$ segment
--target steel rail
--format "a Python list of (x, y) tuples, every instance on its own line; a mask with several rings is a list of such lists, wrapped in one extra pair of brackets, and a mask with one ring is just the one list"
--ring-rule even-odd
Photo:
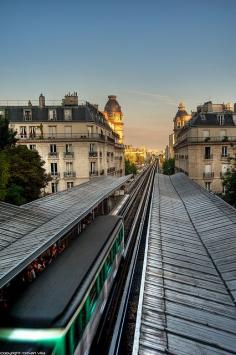
[[(127, 312), (128, 302), (132, 286), (132, 281), (134, 277), (134, 273), (138, 255), (141, 238), (143, 231), (146, 219), (148, 208), (150, 204), (150, 200), (153, 187), (153, 181), (155, 173), (155, 167), (152, 167), (148, 181), (147, 185), (143, 194), (136, 216), (138, 216), (142, 209), (142, 214), (140, 223), (136, 237), (136, 241), (132, 257), (128, 274), (126, 281), (124, 290), (120, 305), (118, 314), (111, 343), (109, 350), (109, 355), (118, 355), (119, 351), (126, 313)], [(134, 221), (132, 230), (131, 235), (135, 233), (135, 226), (139, 218), (137, 217)]]

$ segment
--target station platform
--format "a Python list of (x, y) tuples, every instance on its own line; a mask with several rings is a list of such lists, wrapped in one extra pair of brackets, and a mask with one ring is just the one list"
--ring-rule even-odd
[(94, 211), (97, 207), (101, 205), (105, 199), (108, 199), (119, 190), (125, 188), (125, 184), (131, 179), (131, 175), (119, 177), (119, 178), (110, 176), (100, 177), (62, 192), (49, 195), (19, 207), (0, 202), (0, 288), (5, 285), (36, 258), (67, 233), (82, 220), (85, 216)]
[(215, 355), (236, 354), (236, 210), (219, 198), (207, 192), (183, 174), (179, 173), (170, 177), (158, 174), (155, 178), (153, 195), (150, 213), (138, 309), (133, 349), (133, 355), (176, 354), (182, 355), (201, 354)]

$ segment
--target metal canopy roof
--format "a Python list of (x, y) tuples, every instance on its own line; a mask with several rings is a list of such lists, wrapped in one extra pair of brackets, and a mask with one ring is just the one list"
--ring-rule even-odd
[(37, 257), (81, 220), (101, 202), (131, 178), (131, 175), (118, 178), (109, 176), (96, 178), (88, 182), (59, 193), (50, 195), (19, 207), (4, 203), (0, 203), (0, 287), (7, 283)]
[(163, 354), (167, 353), (184, 355), (195, 354), (216, 354), (220, 355), (236, 353), (236, 309), (235, 305), (236, 295), (236, 210), (217, 197), (207, 192), (183, 174), (177, 174), (171, 177), (160, 175), (155, 178), (153, 197), (150, 215), (144, 263), (136, 325), (133, 354)]

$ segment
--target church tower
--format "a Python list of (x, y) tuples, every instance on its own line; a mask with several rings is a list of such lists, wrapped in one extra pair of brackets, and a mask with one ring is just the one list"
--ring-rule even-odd
[(124, 139), (123, 132), (123, 116), (120, 105), (119, 104), (116, 99), (116, 95), (108, 95), (108, 100), (105, 106), (104, 111), (104, 115), (110, 126), (119, 136), (119, 143), (123, 144), (123, 137)]

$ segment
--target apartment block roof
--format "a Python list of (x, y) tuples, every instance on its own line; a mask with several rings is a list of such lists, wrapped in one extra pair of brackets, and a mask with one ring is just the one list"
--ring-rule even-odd
[[(189, 122), (190, 126), (236, 126), (236, 113), (232, 112), (222, 112), (218, 113), (195, 113), (194, 115)], [(224, 118), (220, 120), (220, 117)]]
[[(3, 109), (5, 110), (5, 114), (8, 119), (10, 123), (19, 122), (35, 123), (52, 122), (67, 122), (78, 122), (95, 123), (101, 126), (110, 131), (112, 130), (105, 118), (103, 114), (93, 105), (87, 102), (85, 104), (70, 106), (55, 105), (42, 107), (38, 106), (0, 106), (0, 110)], [(49, 120), (49, 110), (53, 110), (52, 109), (56, 111), (56, 120)], [(71, 120), (65, 120), (64, 115), (64, 110), (71, 110)], [(25, 110), (31, 110), (31, 119), (26, 121), (24, 115)], [(118, 136), (114, 131), (113, 134)]]

